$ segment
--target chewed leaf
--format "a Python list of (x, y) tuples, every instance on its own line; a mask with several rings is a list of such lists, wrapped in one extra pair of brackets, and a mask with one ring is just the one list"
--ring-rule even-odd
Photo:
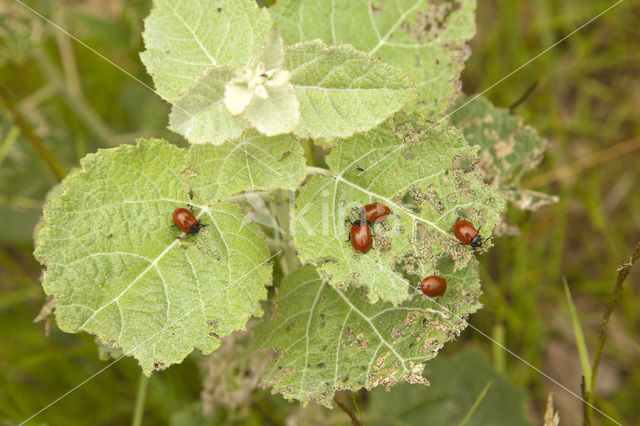
[(417, 84), (419, 94), (418, 103), (407, 107), (431, 118), (439, 118), (454, 101), (460, 91), (459, 75), (470, 52), (466, 44), (475, 34), (474, 14), (477, 0), (447, 1), (421, 0), (399, 0), (392, 2), (364, 0), (322, 2), (314, 0), (280, 0), (270, 10), (274, 18), (280, 24), (285, 42), (290, 45), (299, 42), (318, 38), (330, 45), (349, 44), (388, 64), (394, 65), (407, 72), (409, 77)]
[(400, 69), (384, 64), (349, 46), (328, 47), (318, 40), (312, 42), (302, 43), (287, 48), (286, 55), (285, 68), (291, 72), (291, 81), (300, 104), (300, 123), (294, 131), (297, 136), (331, 139), (335, 137), (345, 137), (373, 128), (414, 99), (416, 95), (415, 86)]
[[(473, 223), (483, 236), (488, 237), (504, 206), (500, 193), (484, 184), (474, 169), (475, 149), (469, 146), (457, 129), (441, 127), (430, 128), (422, 124), (417, 116), (398, 115), (365, 135), (345, 139), (326, 159), (330, 169), (328, 176), (314, 176), (300, 191), (292, 218), (293, 237), (300, 250), (299, 256), (302, 262), (315, 264), (322, 277), (335, 287), (364, 286), (367, 290), (367, 296), (372, 303), (380, 299), (398, 304), (407, 299), (411, 288), (421, 278), (439, 272), (453, 263), (456, 269), (464, 267), (473, 256), (468, 247), (459, 243), (451, 231), (458, 216)], [(365, 254), (356, 253), (349, 241), (350, 221), (358, 217), (359, 208), (371, 202), (380, 202), (388, 206), (392, 213), (386, 221), (372, 225), (374, 248)]]
[(321, 404), (331, 407), (334, 393), (343, 389), (355, 390), (383, 385), (388, 388), (400, 382), (429, 384), (422, 374), (424, 362), (434, 357), (444, 343), (456, 337), (467, 326), (466, 317), (480, 307), (478, 300), (480, 289), (477, 273), (477, 261), (458, 272), (442, 272), (448, 283), (447, 293), (437, 301), (413, 292), (414, 297), (398, 306), (387, 303), (370, 304), (361, 289), (353, 288), (342, 290), (334, 288), (321, 280), (311, 267), (302, 268), (285, 279), (275, 299), (278, 307), (274, 323), (261, 323), (255, 330), (255, 345), (260, 348), (276, 348), (282, 356), (268, 367), (263, 378), (263, 385), (283, 394), (285, 398), (306, 402), (314, 400)]
[(290, 135), (268, 137), (249, 130), (241, 139), (227, 142), (221, 146), (194, 145), (189, 149), (188, 160), (193, 176), (187, 182), (196, 194), (211, 201), (224, 200), (230, 196), (246, 190), (266, 190), (279, 188), (295, 190), (306, 175), (306, 171), (302, 146), (296, 138)]
[[(197, 194), (191, 201), (184, 171), (187, 152), (160, 140), (140, 140), (137, 146), (124, 146), (88, 155), (82, 162), (83, 169), (67, 177), (63, 182), (64, 192), (50, 201), (44, 212), (44, 222), (37, 235), (35, 255), (46, 268), (43, 283), (46, 293), (54, 296), (57, 302), (56, 317), (59, 327), (66, 332), (85, 331), (96, 335), (107, 345), (120, 347), (124, 354), (136, 356), (146, 375), (181, 361), (196, 347), (207, 353), (217, 349), (221, 338), (236, 330), (242, 330), (251, 315), (261, 315), (259, 300), (266, 297), (265, 285), (270, 281), (271, 266), (265, 263), (269, 255), (261, 230), (246, 220), (240, 208), (231, 204), (211, 204)], [(198, 234), (180, 237), (182, 233), (171, 226), (173, 210), (190, 204), (203, 226)]]
[(501, 191), (505, 198), (505, 199), (514, 204), (518, 209), (525, 210), (536, 210), (541, 207), (548, 205), (558, 203), (559, 198), (556, 196), (534, 191), (523, 189), (508, 189)]
[(208, 68), (204, 75), (197, 79), (194, 85), (185, 96), (173, 105), (169, 120), (169, 128), (182, 135), (193, 144), (202, 144), (209, 143), (215, 145), (220, 145), (226, 141), (238, 138), (249, 125), (243, 120), (233, 116), (224, 104), (223, 100), (225, 89), (225, 84), (233, 78), (234, 72), (229, 67), (222, 66)]
[(224, 64), (232, 67), (249, 65), (267, 40), (271, 26), (271, 19), (266, 9), (260, 9), (254, 0), (215, 0), (204, 2), (200, 0), (184, 0), (177, 2), (170, 0), (156, 0), (154, 9), (145, 21), (145, 29), (143, 36), (147, 50), (141, 54), (142, 60), (153, 78), (159, 94), (168, 101), (176, 101), (208, 67)]
[(474, 97), (469, 100), (461, 96), (452, 109), (451, 122), (464, 132), (465, 137), (470, 144), (480, 146), (480, 169), (485, 182), (497, 184), (507, 199), (523, 210), (534, 210), (542, 206), (557, 202), (557, 197), (531, 191), (521, 190), (519, 187), (522, 175), (536, 168), (542, 159), (547, 143), (532, 127), (525, 125), (521, 117), (510, 114), (509, 110), (495, 107), (485, 97)]

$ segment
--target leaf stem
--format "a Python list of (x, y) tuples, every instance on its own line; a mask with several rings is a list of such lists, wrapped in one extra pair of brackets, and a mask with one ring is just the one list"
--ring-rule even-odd
[(606, 339), (606, 328), (610, 319), (611, 313), (617, 304), (623, 289), (623, 283), (630, 274), (634, 263), (640, 258), (640, 243), (638, 243), (629, 260), (618, 268), (618, 274), (615, 286), (611, 294), (608, 305), (603, 315), (600, 333), (595, 351), (591, 375), (591, 380), (590, 389), (592, 390), (588, 396), (588, 400), (591, 405), (591, 414), (593, 414), (593, 407), (595, 384), (602, 353)]
[(310, 167), (314, 167), (317, 166), (317, 162), (315, 156), (315, 147), (312, 139), (310, 138), (308, 139), (307, 139), (304, 145), (306, 160), (307, 158), (307, 163)]
[(459, 424), (459, 426), (465, 425), (471, 418), (473, 414), (484, 398), (491, 387), (493, 383), (493, 378), (486, 383), (486, 384), (478, 395), (476, 399), (463, 419)]
[(330, 170), (324, 168), (314, 167), (307, 167), (307, 170), (308, 174), (321, 174), (327, 176), (328, 176), (331, 174)]
[(137, 392), (135, 405), (134, 412), (132, 420), (132, 426), (141, 426), (144, 411), (144, 407), (146, 399), (148, 387), (149, 379), (144, 373), (141, 373)]
[(334, 396), (334, 401), (344, 412), (348, 414), (351, 419), (352, 425), (357, 426), (361, 426), (362, 424), (358, 419), (353, 411), (343, 403), (339, 400), (337, 396)]
[(4, 88), (0, 87), (0, 98), (6, 106), (16, 126), (20, 128), (22, 132), (35, 150), (52, 172), (58, 181), (61, 181), (67, 173), (58, 161), (55, 156), (45, 145), (42, 140), (38, 137), (24, 118), (18, 109), (10, 95)]

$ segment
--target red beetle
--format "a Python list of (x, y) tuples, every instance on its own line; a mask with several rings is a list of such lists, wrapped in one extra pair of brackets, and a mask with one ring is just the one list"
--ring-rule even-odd
[(368, 204), (364, 206), (365, 216), (367, 222), (377, 222), (385, 220), (390, 214), (390, 210), (389, 207), (381, 203), (374, 203)]
[(455, 236), (461, 243), (465, 245), (470, 245), (474, 249), (481, 247), (489, 238), (482, 240), (482, 239), (478, 232), (472, 224), (465, 220), (458, 220), (453, 227), (453, 231)]
[(421, 285), (421, 289), (423, 293), (427, 296), (432, 297), (436, 297), (441, 296), (445, 293), (447, 286), (445, 278), (436, 275), (432, 275), (427, 277), (422, 281)]
[(173, 221), (175, 226), (183, 232), (187, 234), (197, 234), (200, 230), (200, 229), (206, 225), (200, 223), (196, 217), (194, 216), (193, 212), (188, 209), (184, 208), (177, 208), (173, 213)]
[(368, 252), (372, 248), (373, 238), (371, 232), (365, 217), (365, 213), (364, 209), (361, 209), (361, 218), (353, 222), (352, 221), (349, 239), (351, 242), (354, 249), (363, 254)]

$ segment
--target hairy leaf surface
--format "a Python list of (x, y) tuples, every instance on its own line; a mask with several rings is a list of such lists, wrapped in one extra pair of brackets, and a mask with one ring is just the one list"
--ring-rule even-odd
[[(45, 209), (43, 223), (37, 236), (35, 256), (46, 266), (43, 284), (46, 293), (54, 295), (57, 303), (56, 316), (59, 327), (66, 332), (84, 331), (97, 335), (105, 344), (121, 347), (124, 354), (136, 356), (146, 375), (181, 361), (196, 347), (207, 353), (217, 349), (221, 338), (236, 330), (242, 330), (251, 315), (262, 315), (258, 300), (266, 298), (265, 285), (271, 281), (271, 266), (265, 263), (269, 255), (262, 232), (245, 219), (240, 207), (230, 204), (212, 204), (196, 193), (192, 200), (186, 182), (186, 151), (160, 140), (140, 140), (137, 146), (124, 146), (88, 155), (82, 162), (82, 169), (64, 179), (62, 194), (52, 199)], [(172, 226), (172, 211), (192, 203), (196, 215), (205, 226), (198, 234), (186, 236)]]
[(271, 19), (266, 9), (260, 9), (253, 0), (182, 0), (178, 2), (171, 0), (156, 0), (154, 9), (145, 21), (144, 41), (147, 50), (141, 54), (141, 58), (154, 80), (158, 93), (167, 101), (175, 101), (192, 85), (196, 77), (201, 75), (207, 67), (223, 64), (233, 67), (238, 66), (248, 66), (267, 40), (271, 26)]
[(328, 47), (318, 40), (311, 42), (298, 44), (287, 49), (285, 68), (291, 72), (291, 82), (294, 87), (300, 106), (301, 122), (293, 132), (298, 136), (330, 139), (334, 137), (346, 137), (358, 132), (369, 130), (400, 109), (408, 102), (415, 99), (415, 88), (412, 82), (397, 68), (379, 62), (349, 46)]
[(264, 134), (276, 134), (292, 130), (296, 136), (331, 139), (335, 137), (344, 137), (373, 128), (415, 98), (415, 85), (397, 68), (379, 62), (349, 46), (329, 47), (318, 41), (294, 45), (287, 48), (284, 69), (291, 73), (290, 82), (279, 88), (266, 87), (269, 97), (265, 100), (252, 96), (248, 89), (241, 93), (237, 87), (237, 97), (244, 95), (251, 100), (239, 116), (234, 116), (224, 107), (225, 84), (228, 88), (234, 78), (234, 70), (224, 66), (209, 68), (180, 101), (175, 104), (170, 119), (170, 128), (183, 135), (192, 143), (207, 143), (220, 144), (227, 140), (237, 138), (251, 124)]
[(191, 144), (207, 144), (219, 145), (228, 140), (237, 139), (249, 125), (246, 121), (231, 114), (223, 102), (225, 85), (233, 78), (234, 72), (230, 67), (220, 66), (207, 69), (203, 75), (197, 79), (193, 86), (184, 97), (174, 104), (169, 119), (169, 128), (177, 133), (183, 135)]
[[(343, 289), (353, 285), (366, 287), (369, 300), (373, 303), (380, 299), (398, 304), (408, 298), (411, 285), (453, 263), (458, 270), (474, 257), (468, 246), (461, 245), (453, 235), (452, 227), (458, 217), (464, 218), (475, 224), (482, 235), (488, 237), (504, 206), (500, 193), (484, 184), (475, 170), (476, 149), (469, 146), (457, 129), (441, 127), (429, 128), (416, 116), (397, 115), (374, 130), (342, 141), (326, 159), (330, 169), (327, 176), (315, 176), (300, 190), (292, 218), (292, 229), (302, 262), (316, 265), (320, 274), (332, 286)], [(380, 202), (388, 206), (392, 213), (385, 222), (373, 224), (374, 248), (365, 254), (356, 253), (348, 239), (351, 221), (359, 217), (358, 213), (363, 204)]]
[(331, 1), (320, 2), (313, 0), (280, 0), (270, 11), (282, 29), (285, 42), (291, 44), (318, 38), (330, 45), (348, 43), (382, 61), (403, 69), (418, 86), (419, 102), (408, 107), (419, 112), (430, 118), (439, 118), (454, 101), (460, 92), (459, 76), (469, 52), (466, 42), (475, 34), (474, 14), (476, 5), (476, 0), (449, 1), (417, 0), (402, 0), (383, 2), (371, 0)]
[(437, 301), (412, 290), (412, 298), (397, 306), (387, 303), (370, 304), (364, 290), (352, 287), (347, 290), (337, 289), (322, 281), (312, 267), (304, 267), (285, 279), (276, 298), (278, 308), (275, 322), (259, 324), (255, 330), (255, 342), (258, 348), (275, 347), (281, 356), (266, 369), (262, 386), (272, 387), (274, 392), (282, 393), (285, 398), (307, 402), (312, 399), (331, 408), (334, 392), (346, 389), (355, 391), (363, 387), (367, 389), (382, 385), (388, 388), (400, 382), (429, 384), (422, 374), (425, 361), (433, 358), (444, 343), (456, 337), (466, 326), (466, 317), (480, 307), (478, 300), (480, 289), (477, 273), (477, 262), (474, 262), (462, 270), (441, 272), (448, 282), (448, 292)]
[(296, 138), (290, 135), (267, 137), (251, 130), (240, 139), (227, 142), (221, 146), (193, 145), (189, 150), (188, 161), (195, 175), (187, 181), (195, 193), (211, 201), (222, 200), (245, 190), (266, 190), (278, 188), (295, 190), (306, 175), (306, 171), (302, 146)]

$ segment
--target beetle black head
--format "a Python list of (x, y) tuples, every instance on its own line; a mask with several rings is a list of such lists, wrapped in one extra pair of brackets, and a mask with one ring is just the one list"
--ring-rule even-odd
[(199, 222), (189, 230), (188, 234), (193, 235), (198, 233), (203, 227), (208, 226), (205, 224), (203, 224)]
[(492, 238), (492, 236), (489, 237), (483, 240), (480, 235), (478, 235), (472, 239), (470, 243), (470, 246), (475, 250), (482, 247), (484, 244)]

